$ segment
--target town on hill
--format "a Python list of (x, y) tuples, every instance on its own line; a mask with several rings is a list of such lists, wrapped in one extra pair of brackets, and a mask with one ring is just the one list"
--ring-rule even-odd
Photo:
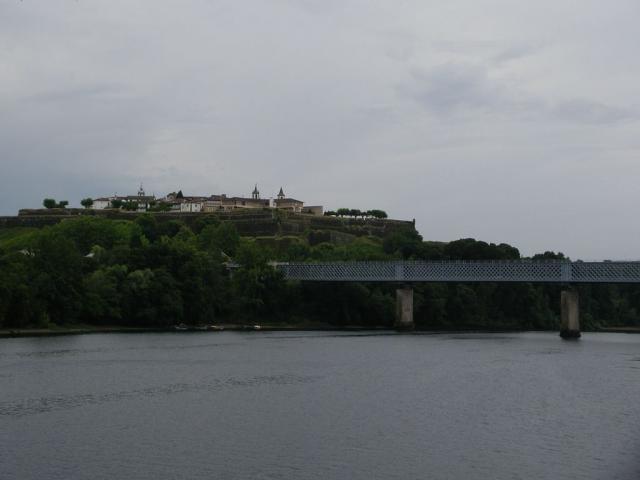
[(200, 212), (209, 213), (221, 212), (242, 209), (275, 209), (289, 211), (295, 213), (303, 213), (322, 216), (323, 212), (323, 206), (305, 206), (303, 201), (285, 196), (282, 186), (275, 197), (262, 198), (256, 183), (250, 197), (234, 196), (228, 196), (224, 194), (218, 194), (207, 196), (192, 196), (184, 195), (182, 191), (172, 192), (161, 198), (157, 198), (153, 195), (147, 195), (141, 183), (136, 195), (102, 197), (94, 199), (84, 199), (82, 203), (84, 207), (98, 210), (107, 209), (122, 209), (132, 211), (176, 211), (186, 213), (196, 213)]
[[(141, 183), (137, 194), (121, 196), (116, 194), (107, 197), (85, 198), (80, 202), (84, 209), (96, 212), (101, 211), (147, 212), (152, 213), (216, 213), (267, 210), (289, 212), (295, 214), (319, 216), (349, 217), (367, 219), (387, 219), (387, 214), (384, 210), (376, 209), (363, 210), (348, 208), (341, 208), (325, 211), (322, 205), (305, 206), (303, 201), (286, 196), (282, 187), (275, 197), (262, 198), (256, 183), (250, 197), (234, 196), (228, 196), (224, 194), (217, 194), (206, 196), (194, 196), (184, 195), (182, 190), (174, 191), (162, 197), (147, 195)], [(65, 200), (59, 202), (52, 198), (45, 198), (42, 203), (45, 209), (54, 213), (80, 213), (69, 207), (69, 202)], [(34, 209), (21, 209), (19, 215), (33, 215), (42, 214), (42, 210)]]
[(178, 221), (193, 228), (208, 217), (215, 217), (220, 221), (232, 223), (240, 235), (251, 237), (267, 237), (288, 235), (303, 236), (312, 242), (327, 241), (343, 243), (357, 237), (370, 236), (381, 238), (393, 231), (415, 230), (415, 221), (389, 219), (385, 210), (371, 209), (338, 208), (334, 211), (325, 211), (322, 206), (306, 206), (303, 201), (286, 196), (282, 186), (275, 197), (263, 198), (256, 183), (250, 196), (229, 196), (224, 194), (204, 196), (184, 195), (181, 189), (163, 196), (147, 195), (142, 184), (135, 195), (114, 195), (109, 197), (85, 198), (80, 202), (82, 208), (71, 207), (68, 201), (45, 198), (42, 203), (43, 208), (29, 209), (20, 209), (17, 216), (0, 216), (0, 229), (17, 227), (36, 228), (51, 226), (68, 219), (91, 216), (120, 220), (131, 220), (141, 214), (154, 216), (157, 221), (162, 223)]

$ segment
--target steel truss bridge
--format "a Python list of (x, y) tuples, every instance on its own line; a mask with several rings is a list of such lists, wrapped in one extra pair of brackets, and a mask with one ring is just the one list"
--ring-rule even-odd
[(430, 282), (499, 282), (542, 283), (577, 284), (582, 283), (640, 283), (640, 262), (621, 262), (615, 261), (593, 262), (544, 261), (373, 261), (369, 262), (288, 263), (275, 263), (275, 268), (282, 272), (286, 279), (304, 281), (331, 282), (384, 282), (407, 283)]

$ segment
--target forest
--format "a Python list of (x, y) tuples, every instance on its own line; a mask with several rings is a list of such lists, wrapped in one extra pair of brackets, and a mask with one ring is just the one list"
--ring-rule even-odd
[[(314, 240), (323, 236), (313, 231), (297, 236), (258, 238), (240, 237), (233, 224), (205, 214), (190, 227), (177, 220), (158, 222), (153, 214), (143, 214), (132, 221), (80, 216), (45, 228), (11, 228), (0, 230), (0, 328), (50, 328), (75, 324), (165, 328), (180, 323), (193, 325), (248, 322), (297, 326), (324, 324), (332, 326), (389, 327), (393, 326), (396, 286), (377, 284), (314, 284), (285, 281), (269, 261), (350, 261), (402, 259), (425, 260), (509, 260), (522, 258), (517, 248), (506, 244), (493, 244), (468, 238), (446, 243), (425, 241), (415, 230), (396, 231), (382, 238), (363, 236), (343, 245)], [(415, 286), (415, 320), (417, 328), (435, 330), (481, 329), (558, 329), (559, 319), (559, 286), (524, 284), (421, 284)], [(640, 326), (640, 286), (630, 285), (588, 285), (580, 287), (581, 317), (583, 330), (612, 326)], [(532, 260), (564, 259), (562, 253), (546, 252), (533, 256)], [(240, 265), (231, 276), (225, 265), (230, 260)]]

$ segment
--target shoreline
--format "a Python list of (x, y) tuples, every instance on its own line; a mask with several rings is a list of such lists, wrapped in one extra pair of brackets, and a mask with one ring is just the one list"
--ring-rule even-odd
[(222, 331), (250, 332), (271, 331), (369, 331), (373, 330), (388, 331), (395, 331), (391, 328), (350, 326), (340, 327), (328, 325), (300, 326), (272, 325), (260, 325), (260, 328), (254, 328), (254, 324), (219, 324), (222, 330), (201, 330), (190, 327), (185, 330), (178, 330), (174, 327), (120, 327), (116, 326), (106, 327), (89, 327), (85, 326), (71, 327), (63, 327), (52, 329), (42, 328), (0, 329), (0, 338), (41, 337), (71, 335), (99, 334), (112, 333), (175, 333), (179, 334), (192, 333), (218, 333)]
[[(298, 325), (262, 325), (258, 328), (248, 324), (219, 324), (223, 329), (218, 331), (212, 330), (204, 331), (192, 328), (183, 331), (177, 330), (173, 327), (166, 328), (158, 327), (121, 327), (117, 326), (99, 327), (79, 326), (63, 327), (52, 329), (43, 328), (5, 329), (0, 330), (0, 338), (48, 337), (55, 336), (118, 333), (177, 333), (181, 334), (190, 333), (218, 333), (222, 331), (247, 332), (300, 331), (380, 331), (397, 332), (396, 328), (388, 327), (374, 327), (319, 325), (308, 326)], [(407, 332), (443, 334), (450, 333), (515, 333), (533, 331), (522, 329), (496, 329), (460, 328), (462, 329), (438, 330), (424, 330), (418, 329)], [(605, 327), (597, 330), (585, 331), (583, 333), (613, 333), (640, 334), (640, 327), (626, 326), (619, 327)], [(539, 330), (545, 332), (556, 332), (551, 330)]]

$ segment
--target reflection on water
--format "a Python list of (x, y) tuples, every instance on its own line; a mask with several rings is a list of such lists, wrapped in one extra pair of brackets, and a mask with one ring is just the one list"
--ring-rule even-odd
[(217, 332), (197, 334), (118, 334), (0, 340), (0, 479), (138, 478), (143, 479), (196, 478), (387, 479), (391, 478), (472, 479), (640, 479), (640, 335), (587, 334), (578, 342), (562, 342), (555, 333), (499, 334), (429, 334), (347, 333)]

